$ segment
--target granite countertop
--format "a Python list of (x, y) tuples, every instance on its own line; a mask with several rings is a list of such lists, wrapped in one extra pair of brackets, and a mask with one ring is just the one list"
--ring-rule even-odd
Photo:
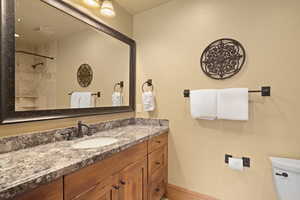
[[(134, 145), (147, 140), (152, 137), (168, 132), (168, 125), (162, 125), (158, 126), (154, 125), (129, 124), (127, 125), (95, 133), (91, 136), (86, 136), (82, 138), (68, 141), (66, 140), (45, 144), (6, 153), (0, 154), (0, 199), (2, 200), (11, 199), (17, 195), (43, 184), (48, 183), (58, 178), (99, 161), (100, 161), (115, 153), (122, 151)], [(98, 137), (112, 137), (118, 139), (118, 142), (108, 146), (91, 149), (74, 149), (72, 145), (81, 141), (92, 139)]]

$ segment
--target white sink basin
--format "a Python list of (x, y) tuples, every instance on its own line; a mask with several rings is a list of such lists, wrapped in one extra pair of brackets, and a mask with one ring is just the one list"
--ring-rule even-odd
[(99, 137), (101, 138), (96, 138), (79, 142), (72, 145), (73, 148), (78, 149), (98, 148), (110, 145), (115, 143), (119, 140), (118, 139), (107, 137)]

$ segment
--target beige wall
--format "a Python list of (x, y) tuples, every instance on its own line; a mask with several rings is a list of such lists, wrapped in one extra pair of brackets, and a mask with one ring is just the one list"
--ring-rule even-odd
[[(57, 71), (57, 104), (58, 108), (70, 108), (70, 97), (68, 94), (73, 91), (89, 91), (95, 93), (99, 91), (101, 92), (101, 97), (95, 99), (95, 106), (98, 107), (112, 106), (112, 96), (114, 85), (120, 81), (124, 81), (123, 95), (124, 99), (123, 106), (129, 106), (129, 62), (130, 50), (129, 45), (126, 44), (101, 32), (98, 32), (93, 29), (86, 29), (86, 30), (67, 36), (58, 40)], [(89, 64), (93, 71), (93, 79), (89, 87), (83, 88), (78, 84), (77, 77), (77, 70), (81, 64)]]
[[(77, 124), (76, 123), (79, 119), (85, 121), (83, 122), (91, 123), (115, 119), (133, 117), (136, 115), (133, 113), (122, 113), (124, 114), (103, 115), (87, 117), (75, 118), (64, 119), (58, 120), (53, 120), (37, 122), (27, 123), (22, 123), (14, 125), (0, 125), (0, 137), (11, 135), (16, 135), (36, 131), (48, 130), (49, 129), (66, 127)], [(110, 19), (102, 17), (99, 19), (106, 24), (114, 28), (127, 35), (132, 36), (132, 31), (133, 19), (131, 15), (123, 9), (117, 5), (116, 6), (117, 17)], [(89, 9), (85, 11), (90, 13)], [(101, 17), (96, 15), (93, 17)], [(65, 0), (68, 1), (70, 0)]]
[[(268, 156), (282, 156), (294, 158), (300, 158), (300, 136), (298, 127), (300, 110), (299, 101), (299, 66), (300, 4), (299, 0), (269, 0), (263, 1), (255, 0), (251, 1), (229, 0), (225, 1), (215, 0), (174, 0), (159, 7), (134, 16), (134, 36), (138, 45), (138, 86), (148, 78), (153, 78), (157, 100), (157, 111), (149, 115), (153, 117), (166, 118), (170, 120), (171, 130), (169, 156), (169, 182), (195, 191), (213, 196), (223, 200), (272, 200), (276, 199), (272, 183), (271, 168)], [(256, 89), (264, 85), (272, 85), (272, 97), (261, 97), (257, 94), (251, 94), (250, 101), (250, 118), (249, 122), (225, 121), (211, 121), (195, 120), (191, 118), (189, 110), (189, 100), (184, 98), (182, 93), (184, 89), (243, 87)], [(230, 37), (239, 40), (245, 47), (247, 54), (247, 61), (242, 71), (230, 80), (220, 81), (210, 79), (204, 75), (200, 68), (199, 61), (201, 54), (206, 46), (211, 42), (222, 37)], [(250, 156), (253, 165), (244, 172), (238, 172), (228, 169), (224, 163), (224, 156), (227, 152), (236, 156)], [(141, 96), (139, 86), (138, 90), (137, 99), (140, 103)], [(144, 113), (139, 113), (138, 116), (149, 116)]]

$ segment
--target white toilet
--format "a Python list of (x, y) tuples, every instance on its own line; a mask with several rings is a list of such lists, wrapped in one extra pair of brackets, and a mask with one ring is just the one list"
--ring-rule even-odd
[(273, 168), (273, 178), (276, 188), (278, 196), (278, 200), (300, 200), (300, 160), (296, 160), (284, 158), (274, 157), (270, 157), (271, 160)]

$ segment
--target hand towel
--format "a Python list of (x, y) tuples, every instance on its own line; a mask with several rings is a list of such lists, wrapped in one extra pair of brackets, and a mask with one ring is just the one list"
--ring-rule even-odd
[(218, 90), (218, 106), (217, 115), (218, 119), (237, 120), (248, 120), (249, 116), (248, 105), (248, 88), (229, 88), (231, 89), (226, 89)]
[(70, 105), (71, 103), (71, 108), (80, 108), (80, 104), (79, 106), (80, 100), (80, 93), (76, 92), (73, 92), (71, 95), (71, 101)]
[(92, 93), (90, 92), (80, 92), (80, 104), (79, 102), (80, 108), (87, 108), (92, 107)]
[(190, 108), (192, 117), (195, 119), (215, 120), (217, 117), (217, 90), (211, 89), (206, 89), (202, 90), (198, 90), (190, 91)]
[(112, 106), (121, 106), (123, 103), (123, 97), (121, 93), (119, 92), (113, 92), (112, 97)]
[(142, 96), (144, 111), (154, 111), (155, 109), (155, 101), (154, 97), (155, 98), (153, 93), (150, 91), (146, 91), (148, 92), (143, 92)]
[(73, 92), (71, 96), (71, 108), (88, 108), (92, 106), (92, 93), (90, 92)]

